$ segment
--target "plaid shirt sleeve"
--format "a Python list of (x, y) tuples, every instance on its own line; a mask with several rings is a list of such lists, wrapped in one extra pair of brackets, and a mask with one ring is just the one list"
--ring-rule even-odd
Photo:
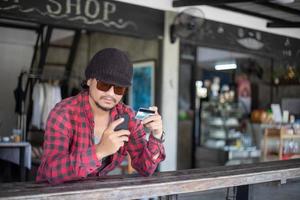
[(37, 182), (46, 180), (50, 183), (55, 184), (67, 181), (79, 179), (87, 177), (87, 175), (91, 173), (101, 166), (101, 162), (97, 160), (95, 146), (88, 147), (85, 151), (69, 152), (70, 137), (73, 131), (71, 122), (70, 117), (70, 113), (61, 109), (56, 109), (54, 108), (49, 115), (46, 128), (44, 142), (44, 153), (42, 159), (41, 164), (38, 171)]
[[(165, 159), (165, 152), (164, 147), (161, 140), (156, 139), (151, 133), (148, 142), (146, 139), (146, 134), (143, 126), (140, 121), (135, 119), (133, 113), (131, 113), (130, 116), (131, 119), (129, 125), (129, 129), (131, 133), (129, 138), (128, 147), (128, 151), (130, 155), (132, 161), (132, 165), (134, 169), (138, 171), (141, 175), (146, 176), (152, 175), (157, 167), (159, 163)], [(155, 154), (159, 154), (158, 158), (154, 159)]]

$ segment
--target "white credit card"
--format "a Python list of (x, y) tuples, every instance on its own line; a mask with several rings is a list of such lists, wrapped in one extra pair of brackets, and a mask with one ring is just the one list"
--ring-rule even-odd
[(135, 119), (143, 120), (149, 116), (154, 115), (155, 113), (155, 111), (145, 108), (139, 108), (138, 112), (136, 114)]

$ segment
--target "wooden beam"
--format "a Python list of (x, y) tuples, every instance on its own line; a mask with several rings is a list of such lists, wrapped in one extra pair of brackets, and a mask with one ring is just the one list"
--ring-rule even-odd
[(196, 5), (222, 5), (232, 3), (236, 3), (253, 2), (269, 2), (266, 0), (258, 0), (254, 1), (248, 0), (214, 0), (173, 0), (173, 7), (193, 6)]
[(43, 25), (40, 25), (39, 30), (38, 28), (36, 42), (34, 47), (34, 51), (31, 62), (30, 69), (31, 71), (34, 67), (34, 63), (36, 59), (37, 54), (40, 41), (42, 37), (41, 36), (42, 32), (43, 34)]
[(214, 7), (227, 10), (240, 13), (243, 14), (249, 15), (252, 16), (266, 19), (272, 21), (276, 21), (282, 23), (287, 23), (288, 21), (280, 19), (281, 18), (278, 18), (267, 15), (255, 12), (241, 9), (230, 6), (224, 5), (217, 5), (219, 6), (214, 6)]
[(81, 30), (75, 30), (75, 31), (72, 43), (70, 50), (69, 56), (68, 59), (66, 66), (65, 77), (66, 77), (68, 81), (69, 79), (69, 78), (73, 65), (76, 54), (78, 47), (81, 35)]
[(213, 6), (222, 9), (229, 10), (231, 11), (240, 13), (245, 14), (252, 16), (266, 19), (274, 22), (271, 22), (267, 23), (267, 27), (270, 28), (299, 28), (300, 26), (300, 22), (292, 22), (280, 19), (280, 18), (273, 17), (271, 16), (258, 13), (237, 8), (225, 5), (222, 5), (218, 6)]
[(45, 41), (42, 41), (41, 49), (41, 53), (39, 63), (38, 68), (41, 72), (41, 74), (42, 74), (44, 67), (47, 55), (49, 43), (51, 38), (53, 27), (49, 26), (48, 25), (45, 39)]
[(62, 199), (108, 199), (112, 200), (117, 199), (134, 199), (147, 198), (157, 196), (167, 196), (184, 193), (197, 192), (238, 186), (262, 183), (277, 181), (284, 182), (291, 179), (295, 179), (300, 177), (300, 159), (293, 160), (266, 162), (242, 165), (196, 169), (157, 173), (149, 177), (144, 177), (136, 175), (118, 176), (90, 177), (87, 180), (75, 181), (60, 185), (38, 184), (33, 182), (15, 183), (4, 183), (0, 185), (0, 199), (51, 199), (55, 200)]
[(24, 29), (28, 30), (37, 31), (35, 32), (39, 31), (39, 28), (41, 28), (37, 25), (21, 24), (8, 22), (0, 21), (0, 26), (4, 27), (13, 28), (20, 29)]
[(285, 6), (284, 6), (281, 4), (274, 3), (268, 2), (257, 2), (257, 4), (270, 8), (281, 11), (288, 13), (286, 14), (291, 14), (295, 15), (300, 16), (300, 10)]
[(78, 47), (81, 35), (81, 30), (75, 30), (75, 32), (73, 37), (72, 46), (71, 44), (69, 55), (64, 74), (64, 77), (62, 87), (62, 94), (63, 98), (68, 97), (68, 88), (70, 77), (74, 62)]
[(267, 22), (267, 27), (270, 28), (300, 28), (300, 22), (284, 22), (286, 23), (278, 22), (269, 22), (268, 24)]

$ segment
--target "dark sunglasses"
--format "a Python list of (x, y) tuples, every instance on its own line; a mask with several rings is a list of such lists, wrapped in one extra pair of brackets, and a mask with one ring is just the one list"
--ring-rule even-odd
[(104, 92), (108, 91), (112, 86), (114, 90), (114, 92), (117, 96), (118, 95), (123, 95), (126, 91), (127, 87), (116, 86), (112, 84), (108, 84), (97, 80), (97, 86), (96, 86), (98, 90), (104, 91)]

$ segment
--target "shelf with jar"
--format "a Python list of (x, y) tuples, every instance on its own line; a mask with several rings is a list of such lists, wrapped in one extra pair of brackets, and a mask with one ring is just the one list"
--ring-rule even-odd
[(288, 127), (287, 126), (283, 126), (279, 128), (266, 128), (264, 132), (263, 151), (263, 161), (278, 160), (285, 160), (289, 159), (300, 158), (300, 134), (298, 129), (294, 129), (292, 126)]
[[(258, 160), (260, 156), (260, 150), (256, 148), (256, 146), (252, 144), (253, 139), (251, 134), (247, 133), (243, 130), (242, 116), (242, 112), (237, 102), (226, 102), (222, 103), (218, 101), (209, 101), (207, 102), (202, 102), (201, 117), (201, 139), (200, 143), (201, 145), (198, 156), (202, 162), (206, 162), (205, 157), (202, 152), (212, 152), (211, 156), (215, 155), (219, 157), (212, 160), (216, 161), (223, 161), (215, 164), (222, 165), (238, 164), (247, 163), (253, 163), (254, 159)], [(217, 150), (220, 153), (212, 153)], [(224, 157), (220, 158), (221, 154)]]
[(288, 65), (284, 67), (279, 67), (274, 70), (272, 79), (272, 85), (275, 86), (289, 86), (291, 85), (300, 86), (300, 72), (295, 65)]
[(205, 146), (213, 148), (223, 148), (231, 144), (231, 140), (241, 139), (241, 134), (238, 130), (240, 126), (240, 121), (242, 114), (239, 109), (237, 104), (232, 102), (221, 103), (216, 101), (211, 101), (202, 103), (201, 122), (201, 142), (202, 146)]

